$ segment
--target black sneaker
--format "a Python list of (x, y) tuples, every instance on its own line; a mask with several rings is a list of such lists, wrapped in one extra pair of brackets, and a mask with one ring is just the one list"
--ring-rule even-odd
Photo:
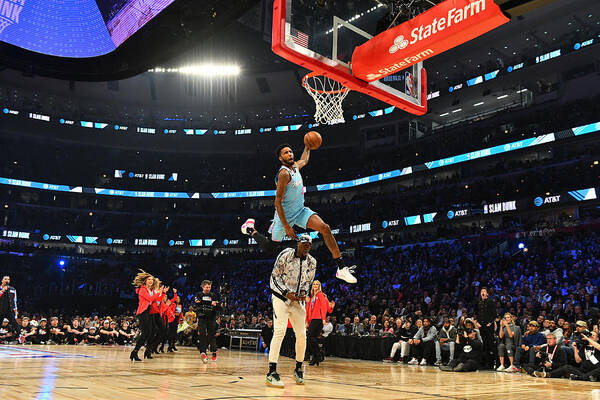
[(295, 369), (294, 372), (294, 377), (296, 381), (296, 384), (301, 385), (303, 385), (304, 384), (303, 371), (298, 369)]

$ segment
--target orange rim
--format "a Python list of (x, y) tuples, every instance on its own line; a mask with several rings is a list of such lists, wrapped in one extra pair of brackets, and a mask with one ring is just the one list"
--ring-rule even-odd
[[(335, 94), (349, 91), (351, 90), (343, 85), (343, 84), (336, 80), (328, 77), (322, 73), (316, 72), (311, 72), (303, 77), (302, 82), (302, 86), (316, 93), (329, 94)], [(309, 78), (317, 77), (315, 76), (322, 76), (327, 79), (330, 79), (336, 82), (342, 86), (342, 89), (334, 90), (322, 90), (316, 89), (312, 87), (305, 81)]]

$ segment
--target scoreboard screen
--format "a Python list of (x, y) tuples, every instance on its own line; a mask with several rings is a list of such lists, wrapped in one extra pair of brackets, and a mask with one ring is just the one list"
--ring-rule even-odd
[(0, 0), (0, 41), (39, 53), (56, 56), (74, 58), (93, 57), (110, 53), (175, 0), (63, 0), (59, 1), (39, 0)]

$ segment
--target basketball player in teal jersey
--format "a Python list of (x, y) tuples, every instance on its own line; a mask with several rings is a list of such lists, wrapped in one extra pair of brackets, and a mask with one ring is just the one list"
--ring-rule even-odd
[(339, 248), (329, 226), (321, 219), (319, 215), (304, 205), (304, 187), (300, 169), (307, 165), (311, 151), (306, 146), (300, 159), (296, 162), (290, 144), (281, 144), (275, 153), (282, 164), (275, 178), (276, 185), (275, 212), (273, 221), (269, 229), (272, 241), (254, 229), (255, 219), (248, 219), (242, 226), (242, 232), (253, 237), (263, 250), (274, 255), (278, 247), (277, 243), (282, 241), (286, 235), (291, 239), (299, 240), (293, 228), (295, 226), (305, 229), (315, 230), (321, 234), (338, 267), (336, 277), (350, 283), (356, 283), (356, 279), (352, 273), (355, 266), (347, 267), (343, 262)]

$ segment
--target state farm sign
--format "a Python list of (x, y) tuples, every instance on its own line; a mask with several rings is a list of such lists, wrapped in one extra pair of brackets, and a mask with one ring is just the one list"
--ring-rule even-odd
[(414, 18), (393, 28), (387, 30), (355, 49), (352, 58), (352, 72), (355, 77), (370, 82), (391, 74), (396, 73), (422, 61), (475, 38), (509, 21), (509, 19), (492, 0), (446, 0)]

